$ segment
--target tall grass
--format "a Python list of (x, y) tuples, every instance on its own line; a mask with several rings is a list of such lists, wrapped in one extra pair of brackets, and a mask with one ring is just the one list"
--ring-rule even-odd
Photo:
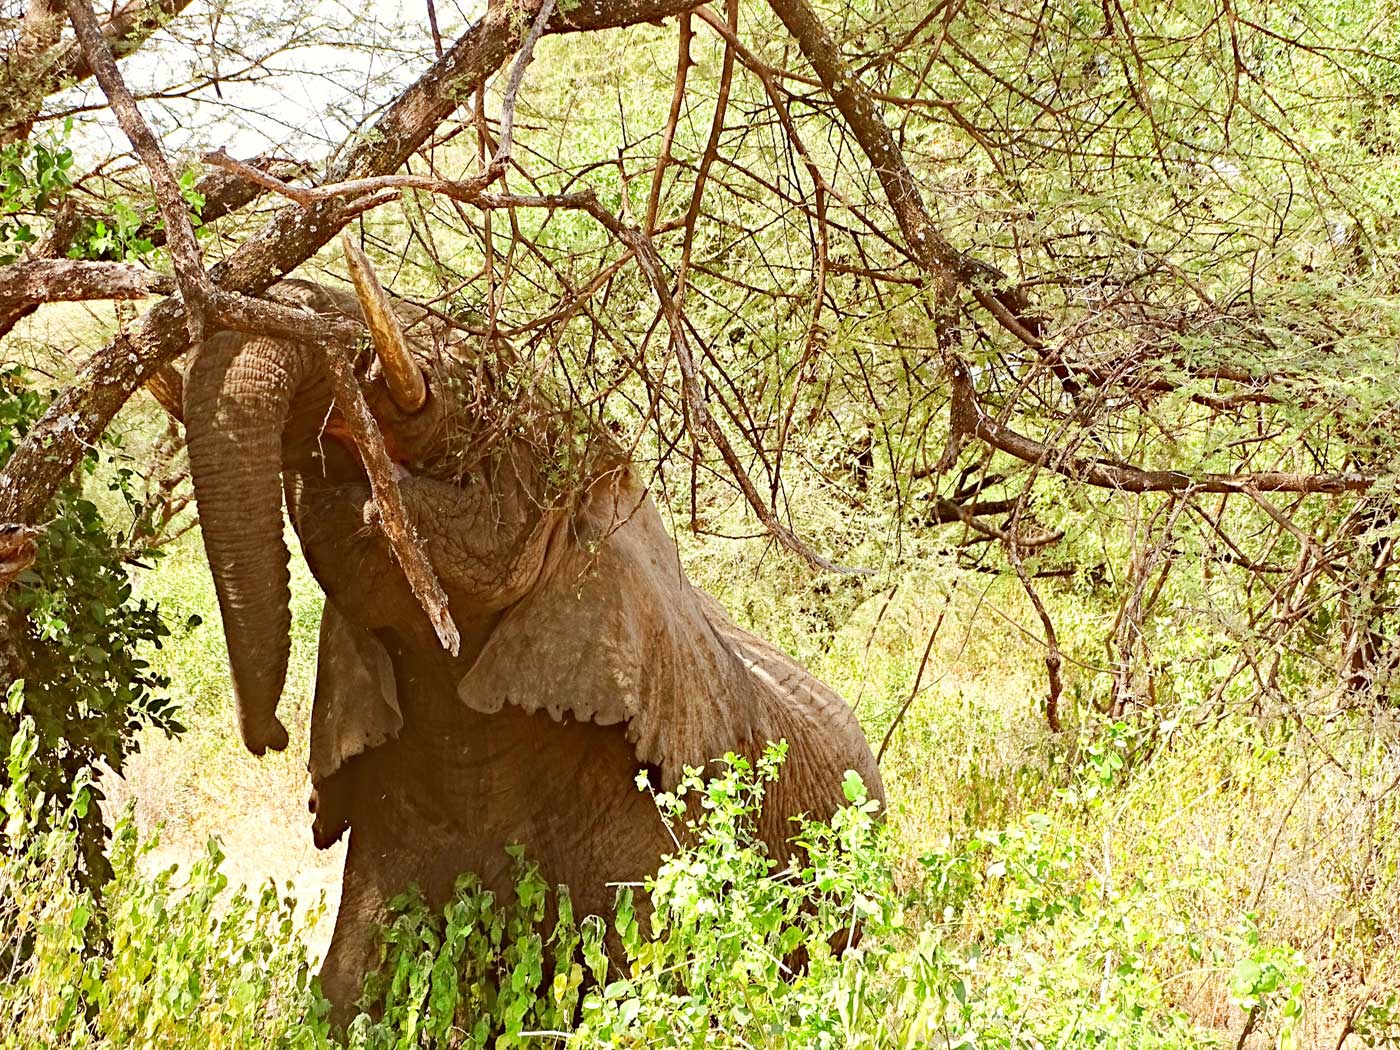
[[(658, 813), (683, 844), (647, 886), (626, 889), (611, 917), (582, 917), (520, 857), (515, 898), (496, 902), (467, 875), (449, 907), (434, 913), (408, 893), (383, 939), (384, 969), (366, 990), (365, 1011), (344, 1033), (332, 1033), (308, 963), (303, 918), (272, 885), (251, 894), (228, 884), (214, 843), (184, 873), (142, 865), (150, 844), (124, 819), (113, 838), (114, 881), (99, 901), (70, 881), (75, 842), (63, 816), (85, 806), (85, 786), (70, 800), (43, 800), (28, 777), (30, 731), (21, 731), (12, 750), (0, 888), (0, 1004), (5, 1046), (360, 1047), (568, 1045), (594, 1047), (1194, 1047), (1226, 1041), (1198, 1000), (1213, 993), (1258, 1045), (1318, 1046), (1319, 989), (1343, 944), (1310, 940), (1307, 911), (1271, 905), (1256, 883), (1299, 878), (1306, 845), (1267, 820), (1257, 837), (1223, 848), (1234, 830), (1215, 823), (1251, 796), (1290, 794), (1278, 775), (1295, 768), (1295, 741), (1244, 727), (1197, 736), (1181, 727), (1142, 763), (1135, 729), (1118, 724), (1073, 753), (1046, 759), (1042, 808), (1020, 807), (996, 824), (979, 824), (981, 786), (971, 789), (964, 812), (937, 832), (906, 806), (883, 822), (853, 774), (845, 784), (849, 805), (828, 822), (793, 826), (806, 849), (801, 864), (775, 871), (753, 829), (766, 786), (782, 772), (779, 747), (752, 769), (736, 758), (708, 783), (693, 775), (675, 793), (657, 796)], [(1384, 903), (1395, 891), (1394, 849), (1377, 841), (1372, 856), (1387, 857), (1346, 930), (1353, 950), (1385, 935)], [(1395, 1045), (1394, 1000), (1373, 969), (1375, 993), (1349, 1011), (1356, 1045)], [(1263, 837), (1271, 853), (1235, 870), (1220, 857)], [(1394, 807), (1379, 805), (1378, 838), (1393, 829)], [(911, 751), (892, 770), (892, 794), (899, 797)], [(57, 816), (42, 833), (36, 812), (46, 805)], [(836, 952), (859, 926), (865, 935), (841, 955)], [(915, 833), (930, 841), (911, 853)]]

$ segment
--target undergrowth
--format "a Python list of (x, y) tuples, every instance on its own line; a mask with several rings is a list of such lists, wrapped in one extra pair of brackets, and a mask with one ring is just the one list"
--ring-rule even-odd
[[(74, 883), (75, 820), (90, 802), (86, 784), (65, 799), (45, 798), (33, 777), (34, 723), (24, 716), (10, 748), (0, 880), (0, 1005), (4, 1047), (477, 1047), (564, 1045), (588, 1047), (1197, 1047), (1218, 1042), (1180, 1007), (1160, 959), (1188, 959), (1227, 978), (1237, 1007), (1279, 1047), (1297, 1046), (1308, 958), (1294, 947), (1267, 939), (1246, 911), (1225, 934), (1196, 918), (1210, 870), (1161, 881), (1113, 871), (1109, 851), (1093, 857), (1067, 813), (1104, 805), (1126, 786), (1125, 764), (1106, 759), (1126, 731), (1067, 768), (1051, 809), (1020, 814), (1006, 826), (960, 828), (912, 864), (900, 864), (884, 817), (854, 773), (843, 784), (848, 804), (828, 822), (795, 823), (796, 859), (779, 867), (754, 831), (766, 789), (780, 775), (784, 749), (775, 745), (755, 767), (730, 755), (708, 781), (693, 770), (675, 792), (656, 794), (658, 816), (675, 832), (677, 848), (645, 886), (622, 888), (612, 916), (574, 916), (566, 891), (548, 886), (526, 856), (517, 854), (517, 892), (499, 901), (466, 874), (445, 909), (431, 909), (413, 892), (402, 897), (382, 938), (383, 968), (366, 986), (362, 1014), (343, 1032), (332, 1031), (304, 946), (303, 919), (272, 884), (255, 894), (229, 888), (217, 843), (185, 872), (143, 870), (148, 849), (129, 819), (119, 822), (112, 844), (113, 879), (100, 899)], [(1395, 1046), (1395, 996), (1377, 995), (1355, 1014), (1352, 1030), (1363, 1046)], [(22, 716), (23, 693), (15, 688), (7, 704)]]

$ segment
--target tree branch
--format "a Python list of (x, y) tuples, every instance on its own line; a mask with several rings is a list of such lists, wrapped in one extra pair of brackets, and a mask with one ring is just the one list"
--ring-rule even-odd
[(958, 250), (932, 222), (918, 186), (908, 168), (899, 145), (885, 123), (875, 99), (846, 64), (831, 37), (806, 0), (768, 0), (792, 35), (875, 169), (912, 256), (940, 285), (961, 284), (1010, 332), (1028, 346), (1041, 349), (1040, 320), (1033, 313), (1025, 293), (997, 269)]
[(1208, 493), (1228, 493), (1289, 492), (1319, 494), (1363, 493), (1378, 481), (1375, 476), (1357, 473), (1316, 474), (1269, 472), (1225, 474), (1213, 473), (1194, 474), (1171, 470), (1149, 470), (1126, 464), (1113, 464), (1074, 455), (1021, 434), (987, 415), (976, 398), (966, 366), (959, 362), (952, 369), (954, 402), (969, 404), (976, 415), (972, 433), (987, 444), (1026, 463), (1046, 469), (1076, 481), (1099, 487), (1128, 492), (1171, 492), (1187, 490)]
[(88, 0), (66, 0), (67, 9), (81, 48), (119, 123), (148, 172), (166, 229), (169, 250), (180, 294), (185, 307), (187, 329), (193, 343), (203, 339), (208, 285), (188, 209), (178, 184), (161, 149), (124, 82)]
[(467, 203), (476, 203), (483, 190), (501, 174), (491, 171), (465, 180), (448, 180), (410, 174), (390, 175), (348, 180), (312, 187), (299, 187), (283, 181), (229, 155), (223, 148), (205, 154), (201, 159), (205, 163), (218, 167), (243, 179), (287, 198), (308, 209), (318, 203), (343, 198), (361, 198), (386, 191), (419, 190), (438, 194)]
[[(46, 98), (68, 86), (92, 75), (92, 67), (79, 41), (58, 44), (58, 32), (51, 37), (40, 37), (40, 46), (18, 47), (12, 55), (6, 57), (0, 77), (0, 147), (26, 138)], [(182, 11), (191, 0), (133, 0), (113, 14), (100, 28), (100, 37), (116, 57), (123, 58), (135, 52), (158, 30)], [(60, 31), (62, 3), (55, 0), (34, 0), (30, 10), (39, 22), (39, 12), (53, 17)]]
[[(160, 368), (188, 348), (188, 336), (181, 304), (172, 299), (157, 304), (144, 315), (138, 328), (91, 357), (14, 452), (0, 475), (0, 521), (30, 522), (37, 519), (62, 480), (107, 426), (122, 404)], [(383, 175), (395, 172), (476, 87), (502, 63), (517, 39), (506, 5), (494, 5), (422, 77), (391, 102), (377, 122), (343, 152), (327, 174), (332, 182)], [(225, 290), (256, 294), (301, 263), (331, 239), (356, 211), (335, 201), (322, 201), (307, 209), (292, 204), (273, 215), (262, 230), (208, 272), (211, 282)], [(591, 31), (656, 20), (691, 8), (695, 0), (602, 0), (563, 12), (555, 10), (547, 32)]]
[[(194, 191), (205, 200), (200, 219), (207, 225), (243, 207), (262, 194), (262, 186), (221, 170), (205, 174), (195, 183)], [(50, 234), (27, 254), (25, 263), (65, 259), (76, 243), (84, 225), (84, 214), (72, 208), (70, 199), (57, 214)], [(7, 335), (20, 321), (34, 312), (45, 300), (19, 298), (0, 302), (0, 337)], [(245, 167), (278, 182), (292, 177), (306, 167), (301, 162), (255, 158)], [(164, 222), (150, 221), (138, 228), (135, 235), (158, 247), (167, 243)], [(174, 287), (173, 282), (168, 290), (152, 290), (167, 295)]]
[(415, 596), (427, 615), (443, 648), (455, 656), (460, 652), (460, 633), (451, 616), (448, 599), (407, 515), (392, 463), (385, 448), (381, 432), (365, 400), (351, 364), (338, 341), (321, 341), (318, 348), (336, 406), (345, 420), (359, 450), (369, 478), (372, 497), (378, 510), (379, 524)]
[(152, 295), (169, 295), (176, 287), (170, 277), (136, 264), (65, 259), (42, 259), (12, 263), (0, 268), (0, 316), (7, 316), (29, 306), (52, 301), (123, 300), (140, 299)]

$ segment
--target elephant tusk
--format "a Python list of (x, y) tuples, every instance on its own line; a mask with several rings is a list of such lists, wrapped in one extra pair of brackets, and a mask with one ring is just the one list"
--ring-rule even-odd
[(343, 231), (341, 241), (346, 263), (365, 317), (388, 390), (396, 405), (405, 413), (415, 413), (422, 409), (427, 397), (427, 387), (422, 371), (412, 358), (399, 320), (365, 253), (353, 242), (348, 231)]

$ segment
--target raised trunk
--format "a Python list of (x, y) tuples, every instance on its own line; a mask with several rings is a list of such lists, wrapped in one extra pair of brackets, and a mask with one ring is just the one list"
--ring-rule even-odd
[(205, 546), (216, 587), (228, 649), (239, 729), (246, 747), (255, 754), (286, 747), (287, 733), (275, 715), (287, 671), (290, 643), (288, 552), (283, 536), (281, 477), (284, 439), (289, 423), (307, 425), (325, 399), (324, 383), (308, 384), (315, 374), (310, 348), (223, 332), (206, 341), (194, 354), (186, 381), (185, 412), (189, 458)]

